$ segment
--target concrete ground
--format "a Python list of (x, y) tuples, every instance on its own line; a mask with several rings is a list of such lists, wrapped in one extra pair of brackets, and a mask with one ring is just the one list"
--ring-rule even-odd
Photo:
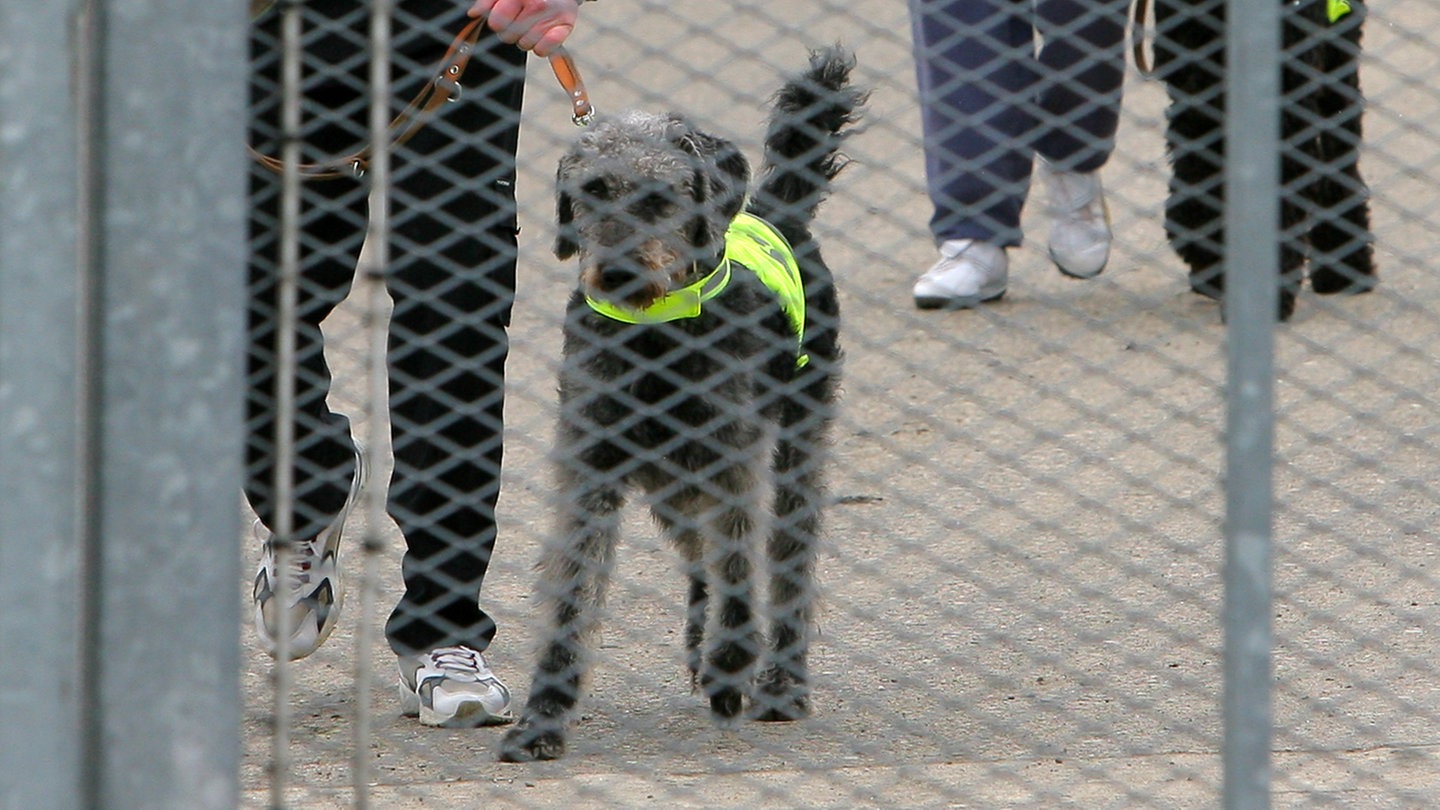
[[(1045, 258), (1043, 205), (1026, 210), (1027, 248), (1013, 252), (1008, 296), (979, 312), (916, 312), (908, 288), (931, 261), (905, 7), (881, 1), (722, 5), (681, 0), (667, 5), (596, 3), (570, 45), (599, 108), (677, 108), (744, 143), (753, 156), (775, 71), (800, 67), (804, 45), (840, 40), (856, 49), (872, 94), (867, 127), (850, 145), (854, 163), (822, 210), (820, 233), (842, 289), (848, 357), (821, 571), (824, 599), (815, 654), (815, 717), (801, 723), (715, 728), (682, 667), (683, 588), (674, 557), (641, 514), (629, 515), (594, 685), (564, 761), (520, 766), (494, 761), (500, 731), (426, 729), (398, 715), (392, 657), (382, 642), (373, 647), (369, 806), (459, 808), (706, 807), (1206, 807), (1220, 804), (1225, 331), (1214, 303), (1191, 294), (1164, 237), (1163, 89), (1131, 75), (1117, 153), (1105, 172), (1117, 240), (1107, 273), (1086, 283), (1060, 277)], [(1372, 187), (1382, 288), (1367, 297), (1321, 299), (1307, 293), (1278, 339), (1276, 401), (1273, 807), (1423, 808), (1440, 804), (1437, 524), (1440, 281), (1430, 265), (1440, 192), (1439, 97), (1426, 81), (1440, 52), (1419, 34), (1440, 22), (1440, 7), (1375, 5), (1367, 31), (1367, 179)], [(551, 434), (559, 316), (573, 271), (548, 256), (553, 165), (569, 129), (565, 99), (541, 65), (532, 72), (520, 182), (523, 255), (513, 340), (500, 542), (481, 598), (502, 628), (488, 658), (522, 699), (533, 645), (530, 567), (549, 521), (544, 455)], [(374, 613), (363, 615), (359, 546), (344, 555), (352, 592), (338, 633), (319, 653), (293, 667), (287, 801), (293, 807), (352, 807), (357, 628), (377, 628), (398, 594), (400, 537), (386, 526)], [(271, 782), (271, 661), (252, 652), (245, 673), (245, 806), (266, 806)], [(363, 417), (363, 331), (354, 306), (327, 324), (337, 356), (337, 406)]]

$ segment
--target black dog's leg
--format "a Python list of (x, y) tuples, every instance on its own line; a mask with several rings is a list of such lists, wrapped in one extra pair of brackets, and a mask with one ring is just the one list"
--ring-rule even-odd
[(1320, 119), (1319, 147), (1322, 179), (1313, 196), (1316, 207), (1316, 221), (1312, 229), (1311, 286), (1319, 294), (1356, 294), (1372, 291), (1377, 284), (1373, 254), (1373, 237), (1370, 227), (1369, 190), (1359, 172), (1358, 160), (1362, 139), (1363, 94), (1360, 88), (1358, 68), (1364, 8), (1360, 8), (1327, 27), (1322, 55), (1323, 73), (1317, 95), (1317, 113)]
[(1224, 159), (1224, 7), (1218, 0), (1195, 3), (1179, 0), (1156, 0), (1155, 64), (1157, 76), (1164, 81), (1169, 99), (1165, 138), (1172, 169), (1165, 208), (1165, 229), (1171, 245), (1188, 269), (1190, 287), (1196, 292), (1215, 299), (1223, 298), (1224, 281), (1220, 264), (1223, 251)]
[(1281, 83), (1283, 103), (1281, 107), (1281, 187), (1279, 199), (1281, 220), (1280, 289), (1280, 319), (1287, 319), (1293, 312), (1295, 299), (1303, 282), (1306, 260), (1314, 257), (1311, 240), (1319, 211), (1318, 192), (1327, 181), (1329, 170), (1320, 149), (1320, 134), (1326, 127), (1317, 105), (1323, 91), (1323, 80), (1319, 79), (1327, 24), (1323, 2), (1287, 7), (1282, 16), (1283, 45)]
[(757, 679), (752, 701), (755, 718), (764, 721), (789, 721), (808, 716), (811, 709), (808, 670), (808, 651), (814, 617), (816, 559), (825, 497), (824, 477), (841, 351), (837, 341), (839, 318), (838, 300), (818, 251), (808, 248), (798, 252), (807, 286), (809, 323), (805, 347), (811, 363), (798, 370), (780, 410), (781, 429), (773, 461), (775, 475), (774, 520), (767, 548), (770, 589), (770, 660)]
[(561, 497), (562, 508), (567, 509), (559, 542), (552, 542), (542, 554), (540, 587), (550, 615), (550, 632), (538, 658), (526, 706), (519, 721), (502, 739), (499, 759), (510, 762), (556, 759), (564, 755), (566, 724), (577, 702), (590, 665), (587, 646), (599, 624), (596, 614), (603, 603), (618, 532), (618, 512), (625, 500), (618, 490), (611, 488), (580, 489), (581, 476), (574, 476), (562, 493), (577, 493), (576, 497)]
[(1316, 141), (1304, 110), (1305, 80), (1288, 60), (1282, 71), (1282, 86), (1286, 91), (1286, 98), (1295, 99), (1293, 107), (1287, 105), (1281, 112), (1281, 186), (1279, 198), (1280, 231), (1278, 316), (1281, 321), (1288, 320), (1294, 312), (1296, 300), (1304, 279), (1306, 258), (1309, 251), (1309, 228), (1312, 221), (1308, 214), (1310, 195), (1315, 187)]
[(1223, 156), (1216, 151), (1223, 148), (1223, 136), (1219, 120), (1209, 111), (1191, 106), (1172, 112), (1167, 128), (1172, 150), (1172, 171), (1166, 203), (1166, 233), (1175, 251), (1187, 267), (1190, 287), (1194, 292), (1215, 299), (1223, 299), (1224, 281), (1221, 262), (1224, 243), (1223, 207), (1224, 203)]
[(821, 517), (820, 504), (823, 496), (819, 472), (820, 459), (810, 450), (816, 446), (813, 441), (796, 442), (782, 441), (776, 451), (775, 522), (767, 546), (770, 588), (770, 661), (758, 677), (752, 700), (755, 718), (764, 721), (790, 721), (809, 715), (808, 649), (813, 612), (816, 547)]
[(666, 498), (664, 502), (653, 505), (652, 514), (657, 522), (671, 539), (684, 560), (688, 585), (687, 612), (684, 633), (686, 653), (686, 664), (691, 676), (692, 690), (699, 688), (702, 657), (701, 648), (704, 639), (709, 600), (709, 591), (705, 571), (703, 537), (689, 514), (693, 510), (686, 504), (691, 504), (697, 496), (695, 489), (687, 488)]
[(716, 610), (713, 632), (708, 640), (700, 677), (701, 685), (710, 702), (712, 714), (719, 719), (730, 720), (740, 715), (757, 657), (760, 633), (755, 621), (753, 552), (756, 546), (759, 527), (760, 486), (753, 468), (734, 465), (722, 471), (710, 481), (719, 497), (708, 496), (697, 500), (697, 519), (703, 526), (705, 545), (704, 558), (709, 579), (714, 585), (715, 594), (711, 597)]
[(698, 689), (700, 681), (701, 657), (701, 648), (704, 638), (709, 595), (703, 564), (700, 560), (687, 560), (689, 587), (685, 631), (686, 661), (691, 677), (692, 690)]

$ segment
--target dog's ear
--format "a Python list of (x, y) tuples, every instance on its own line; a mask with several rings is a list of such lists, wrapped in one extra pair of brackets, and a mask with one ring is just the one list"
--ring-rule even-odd
[(748, 187), (750, 168), (747, 160), (735, 145), (727, 140), (717, 139), (718, 146), (715, 164), (719, 181), (711, 180), (720, 194), (716, 202), (727, 222), (735, 217), (743, 207)]
[(566, 192), (562, 190), (557, 192), (556, 212), (557, 230), (553, 250), (557, 258), (563, 260), (571, 258), (579, 249), (577, 232), (573, 222), (573, 204), (571, 196)]
[(677, 117), (673, 119), (672, 142), (676, 147), (694, 156), (700, 165), (704, 182), (696, 185), (697, 202), (708, 203), (727, 224), (741, 211), (747, 193), (750, 170), (748, 162), (738, 148), (731, 141), (695, 129)]
[(572, 155), (567, 155), (560, 160), (556, 175), (556, 217), (557, 231), (553, 250), (557, 258), (564, 260), (571, 258), (579, 249), (579, 237), (573, 222), (574, 218), (573, 198), (566, 190), (566, 180), (575, 161)]

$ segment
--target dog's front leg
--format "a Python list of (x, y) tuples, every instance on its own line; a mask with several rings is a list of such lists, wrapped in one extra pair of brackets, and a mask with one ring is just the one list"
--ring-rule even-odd
[[(550, 620), (549, 636), (540, 651), (526, 705), (519, 722), (502, 738), (500, 760), (511, 762), (557, 759), (564, 755), (566, 727), (589, 675), (591, 642), (599, 625), (598, 612), (603, 603), (612, 565), (618, 530), (618, 513), (624, 498), (617, 489), (601, 488), (585, 491), (577, 497), (561, 499), (563, 530), (556, 535), (558, 540), (547, 545), (540, 564), (540, 589)], [(561, 492), (582, 492), (575, 486)]]
[(709, 589), (706, 576), (704, 556), (705, 546), (703, 533), (694, 518), (696, 500), (700, 495), (694, 486), (677, 489), (652, 507), (652, 515), (680, 554), (684, 562), (688, 585), (687, 610), (684, 632), (687, 667), (691, 677), (692, 692), (699, 689), (702, 659), (701, 654), (709, 603)]
[(711, 597), (717, 613), (700, 681), (716, 718), (729, 721), (739, 716), (743, 707), (743, 695), (748, 691), (758, 653), (760, 634), (754, 611), (754, 553), (761, 528), (760, 505), (763, 501), (757, 476), (747, 467), (733, 467), (718, 474), (711, 483), (723, 493), (723, 500), (705, 510), (704, 533), (707, 547), (704, 558), (715, 593)]
[(1164, 80), (1169, 102), (1166, 114), (1165, 143), (1171, 167), (1165, 209), (1165, 229), (1169, 242), (1188, 269), (1190, 289), (1215, 300), (1224, 298), (1223, 252), (1224, 172), (1224, 53), (1214, 45), (1225, 29), (1223, 4), (1196, 4), (1187, 0), (1157, 0), (1154, 7), (1156, 36), (1154, 46), (1156, 75)]

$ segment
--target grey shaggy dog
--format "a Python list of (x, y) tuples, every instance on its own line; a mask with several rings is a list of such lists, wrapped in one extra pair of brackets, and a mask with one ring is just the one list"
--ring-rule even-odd
[[(568, 305), (560, 383), (560, 420), (555, 448), (558, 529), (541, 554), (539, 590), (548, 622), (524, 712), (500, 744), (504, 761), (549, 760), (564, 755), (567, 729), (591, 665), (589, 652), (615, 556), (620, 512), (631, 490), (643, 490), (655, 520), (682, 556), (689, 585), (685, 640), (692, 683), (707, 695), (714, 718), (737, 722), (750, 700), (749, 717), (769, 721), (795, 720), (811, 710), (807, 658), (815, 590), (813, 580), (823, 495), (822, 469), (839, 374), (838, 306), (831, 276), (809, 231), (817, 207), (846, 161), (838, 151), (866, 96), (849, 84), (854, 57), (837, 47), (812, 53), (808, 70), (788, 80), (775, 96), (758, 189), (748, 200), (749, 164), (734, 143), (696, 128), (682, 116), (634, 112), (596, 121), (561, 159), (557, 175), (558, 258), (579, 258), (579, 284)], [(803, 287), (803, 321), (760, 276), (758, 259), (743, 265), (727, 248), (727, 235), (742, 210), (770, 222), (792, 249)], [(769, 580), (766, 600), (757, 595), (762, 575)]]

